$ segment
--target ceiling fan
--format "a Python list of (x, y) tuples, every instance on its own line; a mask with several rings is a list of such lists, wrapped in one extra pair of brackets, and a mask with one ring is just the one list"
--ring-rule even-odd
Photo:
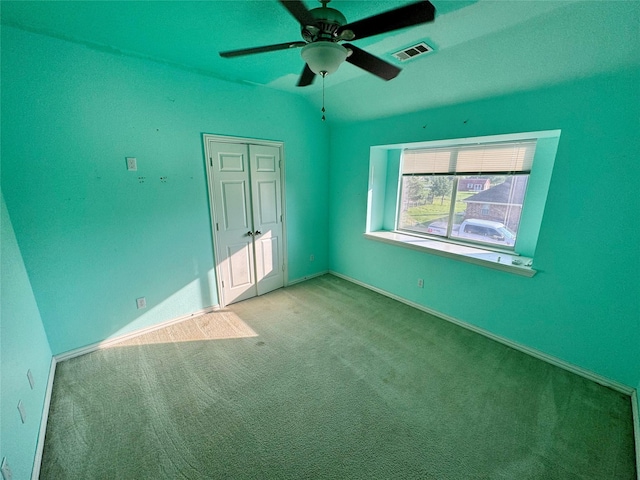
[(296, 41), (265, 46), (221, 52), (220, 56), (227, 58), (302, 47), (301, 54), (306, 64), (296, 86), (307, 86), (313, 83), (316, 74), (323, 77), (336, 71), (342, 62), (346, 61), (387, 81), (396, 77), (401, 72), (399, 68), (349, 43), (340, 43), (346, 41), (352, 41), (396, 30), (433, 21), (435, 14), (435, 8), (428, 0), (423, 0), (357, 21), (349, 23), (341, 12), (326, 5), (332, 0), (319, 0), (323, 6), (308, 10), (301, 0), (278, 0), (300, 24), (303, 41)]

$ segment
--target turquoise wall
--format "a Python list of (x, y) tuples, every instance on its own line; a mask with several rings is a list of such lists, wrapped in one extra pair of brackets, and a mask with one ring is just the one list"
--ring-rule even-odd
[[(5, 205), (4, 198), (1, 194), (0, 229), (2, 236), (0, 256), (1, 260), (0, 288), (2, 299), (0, 306), (0, 381), (2, 392), (0, 399), (0, 460), (6, 456), (15, 479), (30, 479), (44, 404), (46, 387), (51, 363), (51, 352), (41, 320), (40, 314), (14, 233), (11, 221)], [(17, 407), (19, 400), (23, 402), (26, 413), (26, 422), (22, 424)], [(27, 376), (29, 368), (34, 378), (34, 390), (31, 389)]]
[[(347, 123), (319, 123), (318, 110), (302, 98), (256, 86), (234, 84), (168, 66), (2, 27), (2, 311), (2, 400), (1, 455), (7, 455), (17, 478), (29, 476), (51, 356), (217, 304), (201, 133), (260, 138), (285, 142), (287, 233), (290, 282), (330, 269), (631, 386), (640, 386), (640, 292), (637, 212), (640, 202), (637, 192), (640, 108), (638, 71), (622, 71), (531, 91), (513, 93), (384, 119)], [(368, 191), (370, 146), (553, 129), (563, 130), (535, 252), (536, 276), (530, 279), (364, 239)], [(22, 398), (29, 414), (27, 425), (18, 424), (17, 398)], [(124, 166), (126, 156), (137, 156), (139, 171), (129, 173)], [(394, 216), (388, 208), (373, 221), (386, 227)], [(31, 368), (36, 378), (36, 391), (29, 390), (25, 369)], [(137, 311), (134, 298), (146, 296), (149, 308)], [(388, 181), (385, 193), (395, 192), (398, 184)], [(424, 289), (416, 288), (416, 278), (424, 278)], [(386, 165), (398, 163), (396, 155)]]
[[(332, 270), (561, 359), (635, 388), (640, 377), (640, 276), (639, 225), (640, 197), (636, 180), (640, 177), (638, 122), (640, 115), (638, 70), (617, 72), (606, 76), (582, 79), (551, 87), (366, 122), (335, 124), (331, 128), (330, 215), (330, 266)], [(369, 169), (369, 146), (557, 129), (562, 131), (533, 263), (538, 272), (534, 278), (526, 278), (471, 264), (364, 239)], [(417, 278), (424, 278), (424, 289), (417, 288)]]
[[(290, 281), (328, 269), (328, 238), (320, 233), (328, 229), (328, 202), (327, 133), (314, 108), (296, 96), (255, 86), (234, 84), (159, 64), (100, 51), (3, 26), (2, 35), (2, 183), (4, 196), (54, 355), (217, 304), (212, 243), (202, 141), (202, 132), (283, 141), (285, 146), (287, 238)], [(129, 155), (138, 158), (138, 172), (126, 171), (125, 160)], [(148, 309), (136, 310), (135, 298), (146, 296)]]

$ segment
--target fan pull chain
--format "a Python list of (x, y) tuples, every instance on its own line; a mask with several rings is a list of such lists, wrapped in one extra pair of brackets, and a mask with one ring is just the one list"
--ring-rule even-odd
[(322, 84), (323, 82), (322, 89), (323, 96), (322, 101), (322, 110), (321, 110), (323, 114), (322, 116), (322, 120), (323, 122), (326, 121), (325, 112), (325, 79), (326, 75), (322, 75)]

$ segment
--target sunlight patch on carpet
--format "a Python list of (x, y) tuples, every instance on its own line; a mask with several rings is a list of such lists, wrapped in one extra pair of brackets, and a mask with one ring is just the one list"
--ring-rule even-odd
[(255, 337), (259, 335), (235, 313), (227, 310), (222, 310), (191, 318), (187, 320), (165, 327), (144, 334), (109, 346), (109, 348), (122, 347), (137, 345), (144, 345), (211, 340), (217, 340)]

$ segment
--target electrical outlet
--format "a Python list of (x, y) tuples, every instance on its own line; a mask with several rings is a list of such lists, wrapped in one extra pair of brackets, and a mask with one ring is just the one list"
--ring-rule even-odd
[(20, 400), (17, 407), (20, 414), (21, 420), (23, 424), (26, 422), (26, 413), (24, 405), (22, 401)]
[(27, 372), (27, 377), (29, 381), (30, 386), (33, 391), (35, 383), (34, 380), (33, 375), (30, 369)]
[(137, 159), (134, 157), (126, 157), (127, 170), (130, 171), (137, 171)]
[(12, 473), (9, 465), (5, 456), (2, 461), (1, 467), (0, 467), (2, 475), (4, 480), (12, 480)]
[(141, 297), (136, 299), (137, 308), (139, 309), (143, 309), (146, 308), (146, 299), (145, 297)]
[(312, 253), (309, 258), (309, 259), (312, 263), (315, 259), (315, 257)]
[(424, 286), (424, 280), (422, 279), (418, 279), (417, 281), (417, 285), (419, 288), (423, 288)]

